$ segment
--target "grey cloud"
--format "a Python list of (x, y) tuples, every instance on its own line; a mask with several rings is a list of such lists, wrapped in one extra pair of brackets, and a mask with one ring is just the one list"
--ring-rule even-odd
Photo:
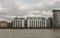
[[(48, 3), (44, 2), (44, 0), (32, 0), (29, 2), (30, 1), (26, 2), (27, 0), (26, 1), (22, 0), (0, 0), (0, 4), (1, 3), (3, 8), (4, 8), (0, 13), (3, 13), (0, 15), (4, 14), (2, 15), (7, 15), (11, 16), (9, 15), (20, 16), (26, 16), (24, 15), (28, 16), (30, 13), (27, 12), (32, 11), (32, 13), (30, 14), (34, 15), (32, 14), (37, 15), (41, 15), (42, 13), (42, 17), (43, 16), (49, 17), (47, 16), (51, 16), (49, 15), (46, 16), (46, 14), (44, 14), (41, 12), (46, 11), (50, 11), (51, 13), (50, 9), (51, 10), (55, 8), (60, 8), (60, 4), (59, 6), (60, 2), (60, 1), (56, 1), (53, 5), (49, 5)], [(34, 9), (35, 10), (42, 11), (38, 13), (33, 13)], [(25, 6), (21, 11), (19, 8), (20, 6)], [(21, 4), (16, 5), (16, 1), (19, 1)], [(28, 4), (27, 5), (27, 3), (28, 3)], [(29, 4), (31, 5), (28, 5)], [(27, 6), (28, 6), (28, 7), (27, 8)]]

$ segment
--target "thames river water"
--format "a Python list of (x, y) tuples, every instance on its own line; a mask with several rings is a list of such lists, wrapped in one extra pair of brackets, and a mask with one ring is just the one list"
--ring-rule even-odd
[(0, 29), (0, 38), (60, 38), (60, 29)]

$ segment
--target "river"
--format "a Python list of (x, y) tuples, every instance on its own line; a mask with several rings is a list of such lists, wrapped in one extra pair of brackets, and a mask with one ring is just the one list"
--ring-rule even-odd
[(60, 38), (60, 29), (0, 29), (0, 38)]

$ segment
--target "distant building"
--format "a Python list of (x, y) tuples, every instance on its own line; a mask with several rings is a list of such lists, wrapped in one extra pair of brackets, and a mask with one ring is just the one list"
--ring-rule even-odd
[(27, 27), (32, 27), (34, 28), (37, 27), (35, 28), (40, 27), (47, 27), (47, 19), (46, 18), (38, 17), (28, 17), (27, 20)]
[(25, 19), (23, 18), (18, 18), (16, 17), (13, 22), (13, 27), (20, 28), (21, 27), (25, 27)]
[(8, 22), (4, 21), (0, 21), (0, 27), (4, 28), (2, 27), (6, 28), (5, 27), (7, 28), (8, 26)]
[(14, 19), (11, 23), (11, 28), (15, 27), (14, 26)]
[(10, 23), (8, 23), (8, 28), (12, 28), (12, 24)]
[(53, 28), (53, 17), (49, 17), (48, 19), (48, 23), (47, 23), (49, 28)]
[(50, 28), (50, 20), (48, 18), (47, 23), (47, 27)]
[(27, 28), (27, 20), (25, 20), (25, 28)]
[(53, 24), (55, 28), (56, 26), (56, 28), (60, 27), (60, 10), (53, 10), (53, 17), (54, 21), (53, 19), (54, 23)]

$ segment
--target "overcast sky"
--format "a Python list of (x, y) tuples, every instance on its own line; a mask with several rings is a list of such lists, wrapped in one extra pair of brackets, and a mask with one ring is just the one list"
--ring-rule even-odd
[(20, 17), (34, 17), (32, 16), (41, 17), (46, 17), (47, 18), (52, 16), (52, 10), (55, 9), (59, 9), (60, 7), (60, 0), (0, 0), (0, 16), (9, 18)]

